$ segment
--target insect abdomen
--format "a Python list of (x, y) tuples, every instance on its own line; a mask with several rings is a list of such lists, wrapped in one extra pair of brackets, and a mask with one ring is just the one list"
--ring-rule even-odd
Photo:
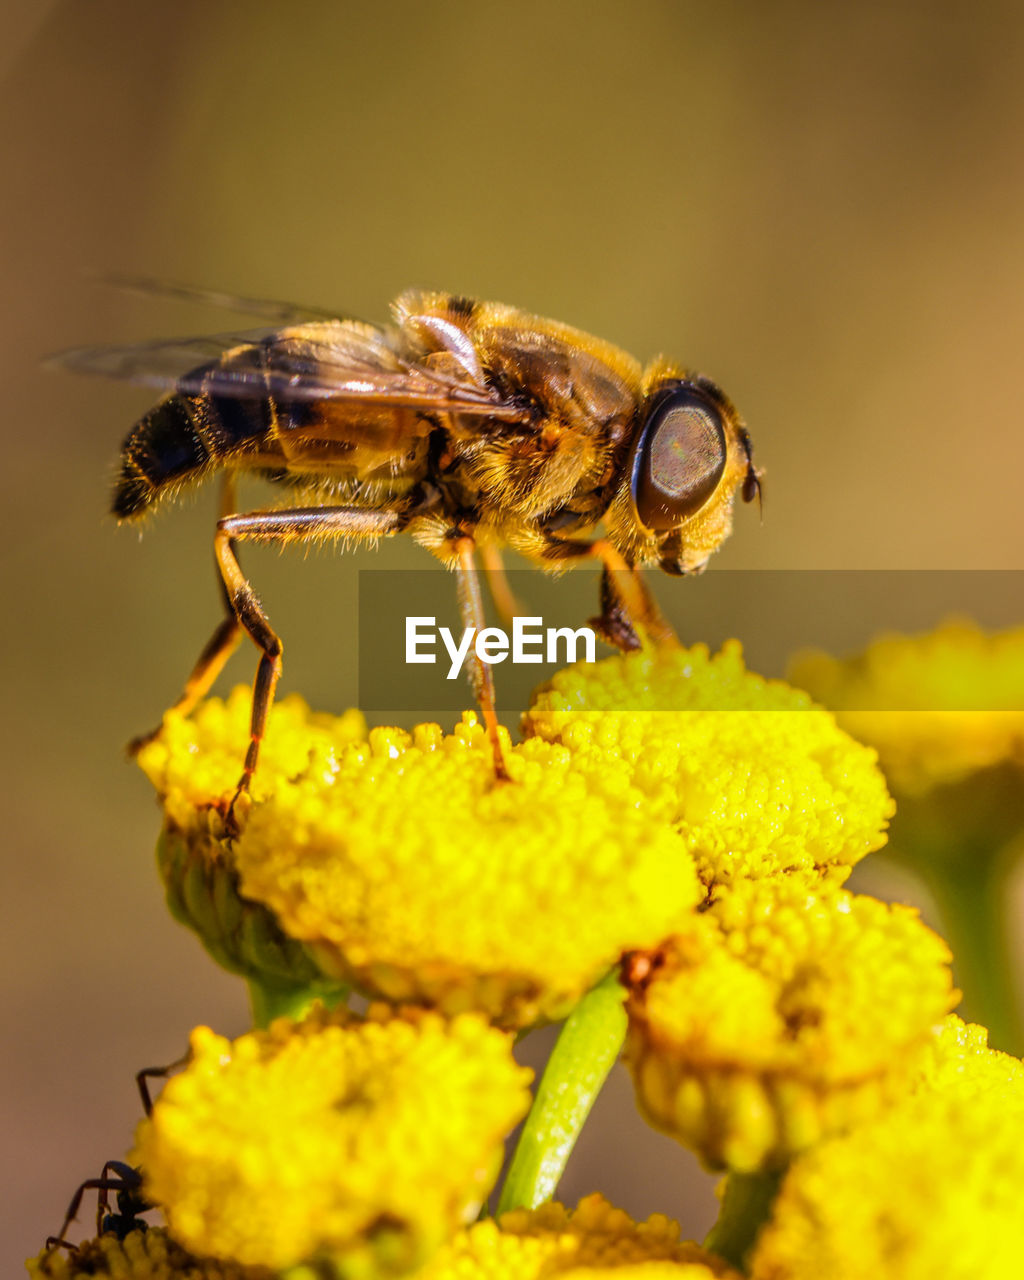
[(165, 399), (135, 425), (122, 446), (121, 466), (112, 501), (112, 513), (121, 520), (140, 517), (166, 488), (200, 478), (211, 466), (259, 448), (271, 427), (271, 406), (266, 399), (200, 395), (175, 395)]

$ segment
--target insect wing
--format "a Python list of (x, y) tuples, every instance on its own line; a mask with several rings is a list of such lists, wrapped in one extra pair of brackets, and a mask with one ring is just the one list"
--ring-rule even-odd
[[(178, 389), (182, 380), (224, 357), (230, 350), (263, 342), (274, 331), (264, 329), (256, 331), (121, 345), (113, 344), (67, 349), (48, 358), (48, 364), (77, 373), (84, 373), (122, 380), (170, 391)], [(238, 369), (232, 379), (238, 388), (236, 395), (252, 395), (256, 380), (254, 370), (246, 380)]]
[(117, 378), (179, 394), (254, 399), (270, 396), (292, 402), (338, 400), (433, 411), (473, 414), (520, 422), (524, 417), (523, 408), (509, 404), (497, 391), (477, 381), (404, 360), (396, 349), (392, 332), (350, 321), (309, 323), (280, 330), (264, 330), (134, 344), (77, 348), (57, 354), (51, 362), (72, 371)]
[(278, 325), (292, 325), (315, 321), (336, 321), (339, 317), (338, 311), (278, 300), (263, 299), (194, 287), (152, 278), (107, 273), (99, 277), (106, 283), (122, 291), (143, 296), (165, 297), (185, 302), (258, 317)]

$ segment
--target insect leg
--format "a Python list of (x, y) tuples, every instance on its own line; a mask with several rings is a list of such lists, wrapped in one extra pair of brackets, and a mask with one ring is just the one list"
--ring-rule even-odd
[(135, 1078), (145, 1116), (149, 1117), (153, 1108), (153, 1101), (148, 1082), (153, 1079), (165, 1079), (178, 1068), (186, 1065), (192, 1056), (190, 1050), (173, 1062), (163, 1067), (152, 1067), (144, 1068), (137, 1072)]
[(66, 1234), (71, 1224), (76, 1218), (85, 1192), (96, 1185), (97, 1179), (91, 1179), (81, 1184), (75, 1193), (68, 1208), (65, 1218), (57, 1234), (47, 1238), (46, 1245), (47, 1250), (61, 1246), (73, 1249), (77, 1248), (65, 1239)]
[[(65, 1239), (66, 1233), (77, 1216), (84, 1194), (90, 1190), (98, 1190), (97, 1235), (101, 1234), (101, 1226), (104, 1215), (109, 1209), (109, 1191), (123, 1191), (127, 1186), (125, 1175), (126, 1171), (136, 1178), (135, 1170), (119, 1161), (108, 1161), (103, 1167), (100, 1177), (86, 1180), (79, 1186), (72, 1199), (58, 1234), (47, 1238), (46, 1249), (62, 1246), (73, 1249), (77, 1248)], [(110, 1170), (114, 1171), (115, 1177), (109, 1176)]]
[[(185, 715), (189, 714), (208, 691), (237, 645), (241, 634), (238, 622), (233, 612), (223, 619), (203, 649), (189, 677), (181, 694), (170, 709)], [(128, 746), (128, 753), (133, 756), (160, 734), (163, 723), (158, 727), (133, 739)]]
[(267, 719), (281, 670), (282, 645), (264, 613), (252, 588), (242, 573), (235, 551), (235, 541), (286, 541), (355, 537), (371, 538), (396, 533), (402, 526), (402, 519), (396, 512), (355, 507), (316, 507), (277, 510), (225, 516), (218, 523), (215, 539), (215, 553), (229, 603), (235, 618), (262, 652), (254, 683), (250, 738), (242, 775), (224, 817), (229, 830), (235, 827), (234, 809), (239, 797), (248, 790), (258, 759)]
[[(236, 647), (241, 637), (241, 629), (225, 587), (222, 575), (218, 571), (218, 585), (226, 614), (201, 652), (179, 698), (170, 709), (183, 715), (188, 715), (208, 692)], [(220, 513), (222, 518), (230, 513), (235, 505), (235, 493), (234, 476), (229, 472), (224, 475)], [(134, 756), (146, 745), (158, 736), (162, 729), (162, 724), (150, 731), (133, 739), (128, 746), (129, 755)]]
[(601, 600), (602, 612), (594, 621), (597, 628), (613, 645), (624, 650), (639, 648), (646, 639), (656, 644), (674, 644), (677, 639), (674, 631), (664, 618), (638, 570), (627, 562), (607, 540), (600, 539), (593, 544), (592, 554), (602, 560)]
[(512, 589), (504, 566), (500, 549), (492, 543), (483, 542), (479, 548), (482, 562), (490, 594), (499, 615), (506, 624), (511, 624), (514, 617), (523, 613), (522, 605)]
[(543, 558), (553, 561), (568, 561), (591, 557), (602, 561), (601, 599), (602, 613), (590, 622), (608, 642), (622, 650), (641, 648), (645, 640), (658, 644), (676, 643), (675, 633), (663, 617), (639, 573), (607, 539), (601, 538), (589, 543), (548, 537), (544, 546)]
[(610, 600), (617, 602), (634, 628), (640, 627), (644, 635), (657, 644), (675, 642), (675, 633), (662, 616), (654, 600), (635, 566), (629, 563), (606, 538), (595, 540), (591, 547), (591, 554), (603, 562), (602, 599), (607, 589)]
[[(475, 541), (465, 534), (453, 544), (458, 559), (457, 572), (457, 594), (464, 628), (474, 627), (476, 636), (487, 625), (475, 560)], [(470, 677), (475, 697), (479, 703), (494, 756), (496, 776), (506, 781), (509, 777), (502, 749), (496, 710), (495, 690), (491, 666), (480, 658), (474, 650), (470, 670)]]

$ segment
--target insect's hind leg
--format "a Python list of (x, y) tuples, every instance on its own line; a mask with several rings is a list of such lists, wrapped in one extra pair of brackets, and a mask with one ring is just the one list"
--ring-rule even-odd
[[(182, 693), (169, 710), (187, 716), (206, 695), (237, 646), (241, 636), (241, 627), (235, 614), (218, 566), (218, 588), (224, 605), (225, 615), (204, 647), (185, 683)], [(235, 504), (234, 476), (225, 472), (220, 508), (221, 519), (230, 514)], [(161, 724), (148, 732), (132, 739), (127, 748), (128, 754), (133, 757), (144, 747), (159, 736), (163, 725), (162, 719)]]
[[(241, 632), (238, 621), (233, 612), (222, 620), (202, 651), (179, 697), (169, 710), (187, 716), (207, 693), (238, 644)], [(128, 754), (134, 756), (144, 747), (157, 738), (162, 731), (163, 725), (163, 720), (160, 725), (146, 733), (133, 738), (127, 748)]]
[(374, 538), (399, 532), (403, 518), (396, 511), (349, 507), (315, 507), (276, 510), (226, 516), (219, 521), (215, 538), (215, 554), (233, 616), (262, 652), (254, 683), (249, 745), (241, 777), (225, 813), (225, 823), (229, 833), (237, 831), (235, 808), (240, 796), (248, 791), (257, 764), (267, 719), (281, 671), (282, 645), (239, 565), (235, 549), (235, 541), (286, 541), (349, 538)]

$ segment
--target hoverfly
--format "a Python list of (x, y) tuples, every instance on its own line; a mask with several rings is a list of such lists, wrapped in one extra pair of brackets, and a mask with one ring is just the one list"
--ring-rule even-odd
[[(157, 385), (169, 393), (127, 434), (111, 508), (121, 521), (136, 521), (166, 497), (218, 470), (225, 476), (226, 497), (213, 542), (227, 611), (186, 683), (176, 708), (188, 712), (206, 693), (244, 630), (261, 652), (254, 685), (250, 745), (226, 819), (251, 782), (281, 666), (282, 645), (239, 566), (235, 544), (242, 541), (367, 540), (406, 532), (457, 573), (464, 626), (485, 625), (475, 568), (477, 552), (501, 591), (499, 548), (507, 547), (554, 572), (589, 557), (603, 563), (600, 633), (622, 649), (671, 635), (636, 571), (655, 564), (670, 574), (698, 573), (729, 533), (736, 489), (748, 503), (761, 492), (749, 436), (735, 408), (714, 382), (659, 357), (645, 368), (621, 349), (575, 329), (505, 306), (438, 292), (405, 291), (392, 306), (392, 324), (381, 327), (302, 308), (171, 288), (176, 295), (221, 302), (266, 316), (284, 327), (253, 334), (76, 350), (61, 358), (66, 367)], [(258, 473), (288, 491), (280, 506), (241, 513), (235, 510), (232, 480), (240, 472)], [(504, 774), (490, 667), (477, 659), (472, 681), (494, 749), (498, 776)]]

